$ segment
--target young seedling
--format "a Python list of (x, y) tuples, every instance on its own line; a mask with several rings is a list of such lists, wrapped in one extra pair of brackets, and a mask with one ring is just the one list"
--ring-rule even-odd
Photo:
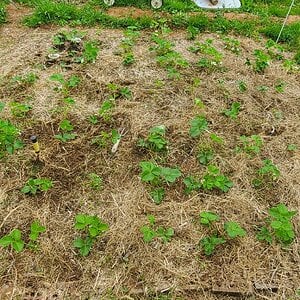
[(103, 188), (103, 181), (101, 177), (95, 173), (90, 173), (89, 175), (88, 173), (89, 185), (93, 190), (99, 190)]
[(237, 147), (235, 151), (239, 152), (243, 151), (252, 156), (258, 154), (260, 151), (263, 144), (263, 141), (261, 137), (257, 135), (248, 136), (242, 135), (241, 137), (240, 135), (240, 140), (242, 143), (242, 145)]
[(240, 80), (240, 81), (237, 82), (239, 90), (241, 91), (239, 92), (243, 92), (247, 91), (248, 88), (246, 83), (245, 82)]
[(219, 189), (220, 190), (224, 192), (228, 192), (231, 187), (233, 186), (233, 182), (226, 176), (220, 173), (220, 171), (216, 166), (212, 165), (208, 165), (207, 169), (207, 173), (206, 173), (201, 181), (201, 187), (205, 190)]
[(213, 222), (219, 221), (220, 217), (216, 214), (208, 211), (205, 211), (200, 213), (200, 224), (202, 224), (206, 226), (211, 226)]
[(76, 138), (77, 136), (77, 134), (72, 132), (74, 128), (70, 121), (65, 119), (66, 120), (61, 121), (59, 127), (62, 132), (63, 133), (54, 136), (54, 137), (62, 142), (67, 142)]
[(138, 145), (144, 148), (147, 148), (153, 151), (158, 151), (156, 152), (165, 151), (167, 148), (168, 141), (165, 138), (165, 126), (163, 125), (159, 125), (161, 126), (156, 126), (150, 129), (150, 133), (146, 139), (143, 139), (139, 140)]
[(224, 223), (224, 228), (226, 232), (230, 238), (243, 237), (246, 235), (246, 231), (236, 222), (231, 221)]
[(17, 83), (19, 85), (24, 85), (22, 86), (28, 85), (32, 85), (37, 81), (38, 77), (36, 74), (32, 73), (30, 73), (26, 74), (21, 76), (21, 75), (14, 76), (12, 79), (12, 82)]
[(10, 246), (18, 253), (22, 251), (24, 247), (24, 242), (22, 239), (21, 235), (21, 231), (18, 229), (14, 229), (9, 234), (5, 236), (0, 239), (0, 246), (2, 246), (4, 248)]
[(154, 238), (161, 238), (164, 243), (170, 242), (171, 239), (174, 235), (174, 229), (172, 228), (166, 228), (159, 226), (160, 227), (155, 226), (155, 217), (152, 215), (148, 215), (148, 221), (150, 225), (151, 226), (146, 225), (142, 226), (140, 230), (143, 235), (143, 240), (147, 243), (151, 242)]
[(49, 190), (49, 189), (53, 187), (53, 183), (50, 179), (46, 178), (38, 178), (36, 179), (30, 178), (25, 185), (21, 190), (22, 193), (27, 194), (35, 195), (38, 192), (45, 192)]
[(287, 146), (287, 150), (291, 152), (293, 152), (297, 150), (298, 148), (296, 144), (290, 144)]
[(16, 150), (23, 148), (23, 144), (21, 140), (18, 139), (20, 132), (18, 128), (14, 126), (11, 122), (6, 120), (0, 119), (0, 158), (4, 157), (5, 153), (13, 154)]
[(267, 226), (262, 227), (257, 235), (257, 239), (261, 241), (265, 241), (271, 244), (273, 240), (273, 236), (280, 242), (285, 246), (287, 246), (292, 243), (295, 237), (295, 233), (293, 228), (292, 219), (297, 213), (297, 211), (289, 211), (285, 204), (281, 203), (269, 209), (270, 218), (267, 218)]
[(197, 155), (197, 158), (200, 164), (207, 165), (213, 160), (214, 156), (214, 154), (213, 149), (205, 147), (205, 148), (200, 149)]
[(218, 245), (224, 244), (226, 241), (224, 238), (215, 236), (208, 236), (210, 237), (206, 237), (202, 239), (201, 238), (200, 244), (202, 247), (206, 256), (208, 256), (212, 255)]
[(85, 42), (83, 48), (83, 55), (81, 59), (81, 63), (95, 63), (96, 60), (98, 55), (99, 49), (99, 48), (95, 42), (87, 41), (89, 42)]
[(274, 163), (270, 160), (268, 159), (264, 160), (263, 161), (263, 165), (258, 171), (258, 177), (253, 180), (253, 186), (259, 188), (264, 183), (272, 182), (278, 179), (280, 175), (280, 172), (277, 166), (273, 164)]
[(85, 238), (79, 238), (81, 237), (76, 238), (73, 244), (75, 248), (78, 248), (81, 256), (87, 256), (90, 252), (93, 245), (97, 238), (98, 237), (108, 230), (109, 228), (108, 224), (104, 223), (98, 216), (94, 216), (81, 214), (79, 214), (75, 216), (75, 223), (74, 228), (78, 230), (80, 230), (85, 234)]
[(240, 44), (240, 42), (238, 40), (227, 37), (223, 37), (224, 47), (224, 49), (228, 50), (237, 55), (239, 55), (241, 51)]
[(11, 102), (10, 104), (11, 112), (15, 117), (19, 117), (21, 118), (26, 116), (28, 112), (32, 109), (32, 107), (31, 105), (15, 102)]
[(190, 132), (191, 137), (195, 138), (199, 136), (205, 131), (208, 129), (208, 123), (205, 117), (203, 116), (196, 116), (190, 123), (190, 129), (189, 134)]
[(185, 185), (185, 190), (184, 190), (186, 194), (190, 194), (192, 191), (196, 191), (200, 190), (201, 186), (200, 180), (199, 180), (193, 176), (187, 176), (183, 181), (183, 182)]
[(265, 54), (262, 50), (256, 50), (258, 49), (254, 50), (254, 55), (256, 59), (255, 58), (255, 63), (253, 66), (254, 71), (258, 73), (264, 73), (265, 69), (269, 66), (270, 62), (270, 58), (269, 55)]
[(155, 204), (160, 204), (164, 198), (165, 196), (165, 189), (163, 188), (159, 188), (152, 190), (150, 193), (151, 197), (153, 200)]
[(60, 91), (62, 91), (65, 96), (68, 96), (69, 94), (69, 90), (74, 88), (78, 86), (80, 82), (80, 78), (78, 76), (74, 75), (73, 75), (67, 80), (65, 79), (63, 75), (58, 73), (59, 74), (54, 74), (50, 76), (50, 80), (56, 82), (60, 84), (55, 88), (55, 90)]
[(239, 103), (241, 102), (233, 102), (230, 109), (226, 109), (223, 111), (224, 115), (232, 119), (237, 119), (237, 117), (239, 113), (241, 104)]
[(29, 239), (30, 241), (28, 245), (30, 249), (36, 250), (38, 247), (37, 240), (40, 234), (46, 231), (46, 227), (42, 226), (39, 221), (34, 221), (31, 225)]

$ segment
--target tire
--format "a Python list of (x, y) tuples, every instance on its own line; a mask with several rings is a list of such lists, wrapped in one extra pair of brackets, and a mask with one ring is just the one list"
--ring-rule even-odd
[(150, 3), (152, 8), (157, 9), (161, 8), (163, 4), (163, 0), (151, 0)]
[(106, 5), (109, 6), (113, 6), (115, 1), (116, 0), (103, 0)]

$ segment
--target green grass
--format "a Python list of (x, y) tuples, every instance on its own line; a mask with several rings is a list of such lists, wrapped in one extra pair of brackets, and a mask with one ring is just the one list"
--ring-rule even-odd
[(5, 23), (7, 19), (7, 15), (6, 10), (4, 4), (0, 3), (0, 24), (1, 24)]

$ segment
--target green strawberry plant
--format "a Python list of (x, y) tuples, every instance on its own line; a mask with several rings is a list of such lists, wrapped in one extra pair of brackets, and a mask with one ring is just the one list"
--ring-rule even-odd
[(0, 246), (2, 246), (4, 248), (10, 246), (18, 253), (22, 251), (24, 247), (24, 242), (22, 239), (21, 235), (21, 231), (18, 229), (13, 229), (9, 234), (5, 236), (0, 239)]
[(230, 109), (226, 109), (223, 111), (224, 115), (232, 119), (237, 119), (237, 117), (239, 113), (241, 104), (239, 103), (241, 102), (233, 102)]
[(140, 176), (142, 181), (150, 184), (156, 188), (150, 192), (151, 197), (156, 204), (160, 204), (165, 196), (165, 189), (161, 186), (164, 184), (170, 184), (175, 182), (177, 178), (181, 177), (181, 173), (179, 169), (175, 168), (162, 167), (150, 161), (141, 161), (140, 164), (141, 171)]
[(34, 250), (38, 248), (37, 241), (38, 238), (40, 234), (46, 231), (46, 227), (41, 225), (39, 221), (34, 221), (31, 225), (29, 239), (30, 241), (28, 245), (29, 247), (30, 248)]
[(13, 116), (18, 117), (25, 117), (27, 113), (31, 110), (32, 110), (32, 106), (31, 106), (27, 104), (16, 102), (11, 102), (10, 105), (11, 112)]
[(224, 192), (228, 192), (229, 190), (233, 185), (232, 181), (226, 176), (220, 173), (220, 171), (216, 166), (212, 165), (208, 165), (206, 173), (201, 181), (201, 187), (205, 190), (219, 189), (220, 190)]
[(297, 211), (289, 211), (285, 204), (281, 203), (269, 209), (269, 217), (266, 221), (267, 225), (262, 227), (257, 235), (257, 239), (261, 241), (265, 241), (271, 244), (274, 236), (280, 243), (282, 243), (285, 247), (292, 243), (295, 237), (295, 233), (293, 228), (292, 219), (297, 213)]
[(269, 66), (270, 62), (271, 59), (269, 55), (265, 53), (261, 50), (256, 49), (255, 51), (254, 49), (255, 63), (253, 66), (254, 71), (258, 73), (264, 73), (265, 69)]
[(7, 153), (12, 154), (17, 150), (22, 148), (23, 144), (19, 138), (18, 138), (20, 133), (19, 129), (12, 124), (11, 122), (6, 120), (0, 119), (0, 158), (5, 157), (3, 156)]
[(30, 178), (25, 185), (21, 190), (22, 193), (27, 194), (35, 195), (38, 192), (45, 192), (49, 190), (49, 189), (53, 187), (53, 183), (50, 179), (46, 178), (35, 178), (37, 179)]
[(68, 96), (69, 92), (69, 90), (74, 88), (78, 86), (80, 82), (80, 78), (79, 77), (75, 75), (71, 75), (69, 79), (65, 79), (63, 75), (59, 73), (55, 74), (53, 74), (50, 76), (50, 80), (56, 82), (60, 84), (56, 87), (55, 86), (55, 90), (63, 92), (65, 96)]
[(72, 132), (74, 128), (70, 121), (65, 119), (66, 120), (61, 121), (59, 125), (59, 127), (62, 132), (63, 133), (53, 136), (57, 139), (62, 142), (67, 142), (76, 138), (77, 136), (77, 134)]
[(166, 151), (168, 142), (165, 138), (165, 127), (164, 125), (160, 125), (154, 127), (150, 129), (150, 132), (147, 138), (139, 140), (138, 145), (139, 146), (155, 151), (159, 152), (162, 151)]
[(220, 217), (216, 214), (208, 211), (204, 211), (200, 213), (200, 224), (207, 225), (205, 226), (210, 226), (212, 223), (220, 220)]
[(103, 187), (103, 180), (100, 176), (95, 173), (89, 173), (88, 176), (89, 182), (89, 186), (94, 190), (101, 190)]
[(152, 215), (148, 215), (148, 219), (149, 225), (145, 225), (140, 228), (140, 230), (143, 235), (143, 240), (147, 243), (151, 242), (153, 239), (157, 238), (161, 238), (164, 243), (169, 242), (174, 235), (174, 229), (172, 228), (165, 228), (161, 226), (158, 227), (154, 225), (156, 221), (154, 216)]
[(191, 137), (195, 138), (199, 136), (205, 131), (208, 129), (208, 123), (205, 117), (203, 116), (196, 116), (190, 123), (190, 129), (189, 134), (190, 132)]
[(98, 237), (108, 230), (109, 228), (108, 224), (103, 222), (98, 216), (94, 216), (81, 214), (79, 214), (75, 216), (75, 223), (74, 228), (83, 232), (85, 236), (83, 238), (81, 237), (76, 238), (73, 244), (74, 247), (79, 249), (79, 252), (81, 256), (87, 256), (90, 252), (93, 245), (97, 238)]
[(246, 231), (236, 222), (231, 221), (224, 223), (224, 228), (226, 232), (230, 238), (243, 237), (246, 235)]
[(204, 251), (205, 256), (209, 256), (213, 254), (217, 246), (218, 246), (225, 243), (226, 241), (224, 238), (220, 237), (213, 235), (215, 236), (209, 236), (202, 239), (201, 238), (200, 244)]
[(263, 141), (261, 137), (257, 135), (255, 135), (247, 136), (243, 135), (239, 137), (242, 144), (236, 147), (236, 151), (239, 152), (243, 151), (252, 156), (255, 155), (256, 155), (260, 152), (261, 148), (263, 145)]
[(258, 177), (253, 180), (252, 183), (254, 187), (258, 188), (262, 186), (264, 184), (262, 183), (267, 183), (272, 182), (276, 180), (280, 177), (280, 172), (278, 168), (271, 160), (267, 159), (265, 160), (263, 160), (263, 165), (258, 171)]
[(197, 158), (200, 164), (204, 165), (208, 165), (213, 159), (214, 158), (214, 154), (213, 149), (206, 147), (201, 149), (200, 149), (197, 155)]
[(186, 194), (190, 194), (192, 191), (196, 191), (200, 190), (201, 186), (201, 182), (196, 177), (192, 176), (187, 176), (183, 181), (183, 182), (185, 186), (185, 190), (184, 190)]

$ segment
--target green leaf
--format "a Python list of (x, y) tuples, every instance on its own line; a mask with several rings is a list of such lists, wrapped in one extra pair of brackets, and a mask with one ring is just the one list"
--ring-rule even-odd
[(164, 188), (159, 188), (154, 190), (150, 192), (150, 194), (155, 204), (160, 204), (162, 201), (165, 195), (165, 191)]
[(185, 189), (185, 193), (188, 194), (195, 190), (196, 191), (200, 189), (201, 188), (201, 184), (199, 180), (196, 178), (192, 176), (187, 176), (183, 181), (186, 187)]
[(182, 175), (179, 169), (165, 168), (161, 168), (161, 175), (165, 180), (168, 183), (173, 183), (178, 178)]
[(241, 227), (238, 223), (231, 221), (224, 223), (224, 227), (227, 233), (230, 238), (243, 237), (246, 235), (246, 231), (242, 228)]
[(203, 133), (204, 131), (208, 129), (208, 123), (205, 117), (203, 116), (197, 116), (191, 121), (190, 126), (190, 134), (193, 138), (197, 137)]
[(256, 236), (258, 240), (263, 241), (265, 241), (269, 243), (270, 245), (272, 242), (272, 237), (270, 232), (267, 227), (262, 227), (259, 232)]
[(144, 226), (142, 227), (141, 228), (141, 233), (142, 231), (144, 241), (147, 243), (149, 242), (156, 237), (156, 232), (149, 227), (148, 226)]
[(87, 237), (85, 240), (78, 238), (74, 241), (73, 245), (75, 248), (79, 248), (79, 252), (81, 256), (87, 256), (90, 252), (91, 248), (93, 244), (93, 240), (91, 238)]
[(21, 240), (16, 240), (12, 242), (12, 246), (15, 251), (19, 253), (20, 252), (23, 250), (24, 246), (24, 242)]
[(236, 119), (240, 110), (240, 108), (241, 104), (238, 102), (233, 102), (230, 109), (227, 109), (223, 111), (224, 115), (233, 119)]
[(214, 252), (216, 247), (221, 244), (225, 243), (226, 241), (225, 239), (221, 237), (211, 236), (212, 237), (207, 237), (203, 238), (200, 242), (201, 245), (204, 250), (205, 255), (209, 256)]
[(208, 227), (212, 223), (219, 220), (220, 219), (218, 215), (214, 213), (207, 211), (205, 211), (200, 213), (200, 223), (204, 225), (208, 225)]
[(161, 173), (161, 168), (151, 162), (144, 161), (140, 163), (140, 166), (142, 170), (142, 173), (140, 174), (142, 181), (147, 182), (152, 182), (155, 180), (157, 180)]
[(284, 219), (285, 220), (290, 220), (293, 216), (297, 214), (297, 211), (289, 211), (285, 204), (284, 204), (281, 203), (276, 206), (269, 209), (269, 213), (272, 217), (280, 220)]
[(1, 102), (0, 103), (0, 112), (2, 112), (5, 106), (5, 103)]
[(13, 241), (13, 238), (9, 235), (5, 236), (0, 239), (0, 246), (5, 247), (9, 246)]
[(65, 82), (64, 78), (62, 74), (54, 74), (50, 76), (50, 80), (60, 82), (58, 83), (64, 84)]
[(64, 131), (72, 131), (74, 128), (70, 122), (69, 120), (63, 119), (65, 120), (61, 121), (59, 126), (61, 130), (62, 129)]

